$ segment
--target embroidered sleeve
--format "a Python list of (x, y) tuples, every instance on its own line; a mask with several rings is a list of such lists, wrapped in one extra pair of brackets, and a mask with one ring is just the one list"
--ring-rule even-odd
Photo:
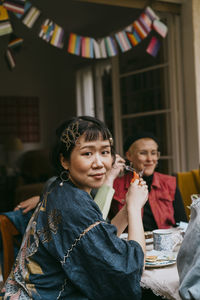
[(73, 283), (90, 299), (100, 300), (101, 299), (140, 299), (141, 293), (140, 286), (140, 282), (143, 266), (143, 260), (144, 256), (140, 245), (134, 241), (123, 241), (116, 236), (116, 230), (114, 226), (101, 222), (97, 222), (85, 231), (79, 238), (67, 254), (62, 262), (63, 268), (69, 280)]

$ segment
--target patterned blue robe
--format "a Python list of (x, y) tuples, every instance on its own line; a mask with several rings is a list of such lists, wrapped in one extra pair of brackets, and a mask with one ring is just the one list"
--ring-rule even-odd
[(117, 237), (116, 232), (116, 227), (104, 221), (101, 213), (97, 205), (87, 192), (81, 190), (76, 187), (69, 181), (60, 186), (60, 178), (53, 182), (49, 188), (44, 194), (27, 227), (16, 261), (4, 287), (5, 294), (4, 299), (26, 300), (27, 299), (44, 299), (97, 300), (122, 300), (137, 300), (141, 298), (140, 280), (143, 268), (144, 255), (141, 246), (135, 241), (125, 241)]

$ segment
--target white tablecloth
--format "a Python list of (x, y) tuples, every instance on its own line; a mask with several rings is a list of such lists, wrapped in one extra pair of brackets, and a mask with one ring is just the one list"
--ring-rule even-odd
[(141, 287), (149, 289), (151, 289), (154, 294), (157, 295), (161, 296), (164, 298), (172, 300), (181, 300), (178, 290), (179, 288), (179, 278), (176, 264), (173, 265), (159, 268), (151, 268), (145, 269), (145, 270), (141, 279)]

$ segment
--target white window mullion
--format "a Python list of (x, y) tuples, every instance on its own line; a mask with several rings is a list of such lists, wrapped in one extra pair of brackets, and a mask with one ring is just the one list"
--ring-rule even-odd
[(82, 105), (82, 78), (81, 74), (82, 75), (81, 71), (78, 71), (76, 74), (76, 104), (77, 108), (76, 110), (77, 112), (77, 116), (82, 115), (83, 108)]
[(94, 92), (93, 79), (92, 68), (91, 67), (81, 70), (79, 70), (76, 75), (76, 93), (77, 111), (77, 115), (86, 115), (95, 116), (94, 94)]
[(95, 116), (95, 112), (94, 101), (93, 79), (92, 68), (88, 68), (84, 73), (83, 82), (83, 94), (84, 98), (83, 113), (85, 115)]

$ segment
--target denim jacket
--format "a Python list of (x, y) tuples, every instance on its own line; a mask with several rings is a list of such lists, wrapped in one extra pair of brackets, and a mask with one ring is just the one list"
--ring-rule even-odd
[(200, 300), (200, 198), (196, 199), (198, 200), (194, 200), (191, 206), (191, 215), (187, 230), (185, 236), (178, 254), (177, 261), (177, 266), (180, 279), (180, 287), (179, 291), (180, 295), (183, 300)]
[(27, 299), (59, 299), (94, 300), (141, 299), (140, 281), (143, 268), (144, 255), (142, 249), (138, 243), (134, 241), (125, 241), (117, 237), (116, 232), (116, 227), (105, 222), (97, 205), (89, 194), (77, 188), (69, 181), (60, 186), (60, 179), (57, 179), (44, 194), (28, 225), (23, 239), (21, 248), (18, 255), (12, 271), (6, 282), (4, 287), (5, 295), (4, 299), (9, 299), (13, 296), (18, 300)]

